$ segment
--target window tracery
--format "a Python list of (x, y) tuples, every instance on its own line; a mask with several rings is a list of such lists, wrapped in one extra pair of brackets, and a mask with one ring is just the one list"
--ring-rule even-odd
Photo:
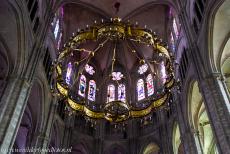
[(112, 72), (112, 80), (118, 81), (122, 79), (124, 75), (120, 72)]
[(145, 73), (147, 71), (148, 67), (148, 65), (146, 64), (144, 64), (140, 66), (138, 70), (138, 73), (141, 74)]

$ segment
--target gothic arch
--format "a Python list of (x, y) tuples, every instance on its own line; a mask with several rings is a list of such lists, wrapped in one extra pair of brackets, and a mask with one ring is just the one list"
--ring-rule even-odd
[(174, 123), (173, 132), (172, 142), (173, 144), (173, 150), (174, 154), (183, 154), (183, 152), (180, 152), (180, 150), (181, 146), (183, 150), (183, 144), (182, 146), (180, 131), (179, 126), (177, 122)]
[(117, 143), (113, 144), (112, 145), (105, 149), (104, 154), (127, 154), (127, 152), (124, 146), (123, 146), (119, 144), (115, 144)]
[(76, 4), (80, 6), (85, 8), (94, 12), (98, 15), (104, 18), (104, 19), (108, 19), (109, 15), (105, 12), (99, 8), (96, 7), (91, 4), (80, 1), (70, 0), (61, 0), (55, 3), (54, 4), (53, 9), (55, 13), (60, 7), (71, 3)]
[(1, 31), (5, 33), (0, 33), (0, 43), (4, 45), (6, 50), (8, 54), (8, 58), (12, 67), (10, 70), (10, 74), (12, 73), (16, 74), (20, 74), (22, 73), (26, 63), (26, 58), (28, 55), (28, 50), (25, 44), (25, 28), (23, 16), (23, 12), (21, 11), (20, 4), (15, 3), (7, 1), (3, 1), (0, 5), (0, 15), (1, 13), (0, 19), (1, 21), (5, 21), (0, 23)]
[(177, 6), (174, 2), (166, 0), (161, 1), (163, 0), (158, 1), (160, 0), (158, 0), (156, 1), (148, 2), (139, 7), (127, 14), (124, 18), (124, 20), (126, 20), (130, 18), (131, 18), (137, 14), (143, 13), (143, 12), (152, 7), (155, 5), (164, 5), (172, 7), (174, 9), (175, 9), (176, 12), (178, 12), (178, 10)]
[(19, 127), (15, 141), (14, 146), (14, 148), (23, 149), (31, 145), (31, 144), (33, 129), (34, 125), (33, 127), (32, 116), (30, 110), (27, 106), (26, 108), (23, 115), (20, 126)]
[(72, 153), (75, 154), (89, 154), (89, 152), (87, 146), (84, 141), (80, 141), (80, 142), (74, 145), (73, 145), (72, 149)]
[(39, 132), (41, 132), (42, 131), (44, 115), (43, 111), (44, 97), (44, 91), (39, 80), (35, 79), (35, 80), (32, 87), (29, 98), (28, 99), (27, 105), (23, 114), (22, 118), (17, 134), (15, 142), (15, 146), (19, 148), (25, 148), (29, 146), (34, 146), (36, 142), (38, 135), (39, 137)]
[(151, 142), (146, 145), (148, 146), (145, 146), (142, 152), (142, 154), (160, 154), (160, 149), (159, 145), (153, 142)]
[(207, 154), (211, 152), (210, 149), (216, 144), (213, 144), (214, 140), (214, 136), (212, 130), (210, 122), (205, 106), (203, 98), (199, 90), (198, 82), (196, 81), (192, 81), (189, 88), (189, 94), (187, 102), (188, 102), (188, 118), (191, 131), (192, 131), (198, 152), (203, 152), (201, 153)]
[(0, 43), (0, 99), (2, 95), (5, 88), (7, 82), (7, 78), (9, 75), (10, 69), (12, 69), (12, 66), (11, 68), (7, 50), (4, 49), (4, 45), (3, 47), (1, 40)]
[(213, 11), (210, 11), (210, 19), (208, 24), (210, 28), (208, 30), (208, 37), (207, 42), (208, 40), (208, 45), (207, 47), (209, 52), (206, 60), (208, 64), (207, 66), (210, 66), (212, 72), (221, 72), (221, 59), (224, 48), (225, 48), (230, 37), (230, 27), (229, 29), (230, 22), (229, 9), (226, 7), (230, 5), (230, 1), (228, 0), (224, 1), (222, 0), (215, 3), (215, 6), (217, 6), (211, 10)]
[[(148, 152), (148, 150), (153, 151), (155, 150), (160, 153), (162, 151), (161, 148), (160, 144), (158, 143), (161, 143), (152, 137), (154, 136), (150, 136), (146, 139), (145, 139), (144, 143), (143, 143), (139, 152), (139, 154), (152, 154), (150, 153), (145, 153), (143, 152)], [(152, 153), (155, 154), (159, 154), (157, 153)]]
[(51, 147), (55, 148), (59, 148), (61, 143), (61, 141), (59, 133), (60, 133), (57, 120), (55, 120), (52, 125), (51, 131), (50, 133), (50, 137), (49, 146), (48, 144), (49, 148), (53, 148)]

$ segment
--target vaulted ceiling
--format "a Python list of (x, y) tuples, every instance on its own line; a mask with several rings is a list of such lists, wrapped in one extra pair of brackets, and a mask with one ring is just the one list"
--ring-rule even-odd
[[(116, 0), (85, 0), (81, 3), (68, 3), (63, 6), (64, 14), (64, 22), (63, 26), (64, 32), (64, 42), (68, 41), (69, 37), (70, 37), (79, 29), (85, 29), (87, 25), (93, 25), (96, 20), (98, 24), (102, 20), (109, 20), (114, 17), (120, 17), (124, 21), (129, 21), (134, 24), (138, 23), (139, 27), (143, 27), (147, 26), (147, 28), (153, 30), (161, 38), (166, 42), (168, 41), (167, 37), (168, 27), (170, 12), (170, 6), (163, 4), (155, 4), (147, 5), (151, 0), (142, 1), (138, 0), (114, 1)], [(124, 43), (119, 42), (116, 49), (122, 52), (118, 52), (117, 57), (119, 65), (120, 65), (130, 71), (139, 63), (138, 58), (134, 54), (129, 51)], [(101, 70), (105, 70), (105, 68), (111, 66), (111, 51), (113, 47), (112, 42), (107, 43), (103, 49), (104, 51), (99, 52), (94, 58), (95, 64), (101, 68)], [(153, 56), (151, 51), (143, 45), (136, 46), (136, 50), (139, 50), (138, 54), (145, 59), (149, 59)], [(96, 43), (90, 42), (92, 43), (85, 44), (84, 47), (85, 48), (93, 50), (100, 42)], [(81, 55), (82, 58), (86, 55)]]

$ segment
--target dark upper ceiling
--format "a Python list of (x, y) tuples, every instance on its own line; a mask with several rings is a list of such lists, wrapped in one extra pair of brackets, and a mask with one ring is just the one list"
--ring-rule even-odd
[[(101, 19), (105, 20), (114, 17), (119, 17), (126, 21), (129, 20), (132, 24), (138, 22), (141, 27), (147, 26), (148, 29), (151, 29), (156, 32), (158, 36), (166, 42), (168, 19), (169, 21), (169, 6), (161, 4), (157, 4), (149, 6), (143, 6), (151, 0), (142, 1), (140, 0), (128, 0), (119, 2), (119, 10), (116, 9), (115, 4), (118, 1), (110, 0), (84, 0), (84, 4), (79, 4), (71, 3), (64, 5), (64, 22), (63, 26), (64, 30), (64, 40), (68, 41), (69, 37), (75, 32), (79, 29), (83, 29), (86, 28), (86, 25), (92, 25), (95, 20), (100, 23)], [(117, 55), (119, 64), (128, 69), (129, 70), (133, 69), (138, 60), (135, 55), (127, 50), (124, 43), (120, 43), (117, 47), (120, 52)], [(111, 57), (111, 53), (112, 47), (111, 43), (108, 43), (101, 52), (95, 56), (93, 60), (97, 66), (100, 66), (101, 70), (105, 70), (107, 67), (111, 66), (111, 61), (109, 57)], [(152, 57), (152, 53), (146, 47), (142, 46), (137, 46), (137, 50), (141, 50), (138, 55), (142, 55), (146, 60)], [(90, 43), (83, 46), (86, 48), (94, 48), (98, 45), (94, 43)]]

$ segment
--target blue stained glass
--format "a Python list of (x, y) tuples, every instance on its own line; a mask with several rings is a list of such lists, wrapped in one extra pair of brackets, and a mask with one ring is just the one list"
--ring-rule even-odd
[(69, 62), (67, 68), (66, 79), (66, 83), (69, 84), (70, 84), (71, 76), (72, 70), (72, 66), (71, 62)]
[(88, 99), (92, 101), (95, 101), (96, 89), (96, 82), (94, 80), (90, 80), (89, 83), (88, 95)]
[(127, 100), (126, 99), (126, 95), (125, 86), (124, 84), (120, 84), (118, 87), (118, 100), (123, 101)]
[(139, 79), (137, 82), (137, 89), (138, 101), (144, 99), (145, 98), (145, 94), (144, 83), (143, 79)]
[(83, 75), (81, 75), (80, 78), (79, 87), (78, 94), (83, 97), (85, 97), (86, 83), (86, 77)]

